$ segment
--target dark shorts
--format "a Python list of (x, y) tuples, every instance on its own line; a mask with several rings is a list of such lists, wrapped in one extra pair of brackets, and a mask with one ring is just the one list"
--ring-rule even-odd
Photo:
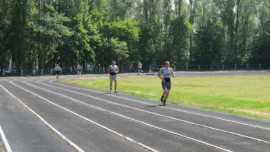
[(138, 70), (142, 70), (142, 68), (138, 68)]
[(162, 85), (163, 91), (165, 89), (169, 89), (170, 91), (171, 87), (171, 81), (165, 82), (162, 81)]
[(77, 69), (78, 72), (82, 71), (80, 70), (82, 69)]
[(59, 71), (55, 71), (55, 74), (58, 75), (59, 75)]

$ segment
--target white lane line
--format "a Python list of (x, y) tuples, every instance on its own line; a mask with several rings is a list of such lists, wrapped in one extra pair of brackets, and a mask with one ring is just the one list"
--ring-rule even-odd
[[(224, 121), (232, 123), (239, 124), (250, 127), (257, 128), (270, 131), (270, 128), (260, 127), (262, 126), (253, 125), (245, 123), (240, 122), (227, 119), (213, 116), (191, 112), (184, 110), (177, 109), (169, 107), (161, 107), (164, 108), (169, 109), (171, 110), (180, 112), (190, 114), (204, 117), (211, 118)], [(111, 94), (107, 94), (109, 95), (117, 98), (126, 100), (142, 104), (146, 105), (151, 106), (152, 104), (147, 103), (137, 100), (123, 97), (117, 96)], [(55, 84), (64, 86), (72, 88), (74, 88), (87, 91), (89, 92), (104, 93), (104, 92), (95, 91), (90, 89), (86, 89), (81, 87), (74, 87), (69, 85), (65, 85), (60, 83), (55, 83)]]
[[(158, 152), (158, 151), (143, 144), (131, 138), (126, 136), (111, 129), (96, 122), (87, 118), (76, 113), (55, 103), (54, 103), (51, 101), (31, 91), (20, 86), (16, 84), (11, 81), (9, 82), (11, 83), (17, 87), (30, 93), (50, 103), (51, 104), (52, 104), (60, 108), (77, 116), (81, 118), (98, 126), (106, 130), (123, 138), (144, 148), (144, 149), (148, 150), (152, 152)], [(54, 92), (47, 90), (50, 92), (54, 93)], [(40, 87), (35, 87), (38, 88)]]
[[(65, 89), (49, 85), (39, 82), (38, 83), (51, 87), (66, 91), (78, 94), (92, 98), (106, 102), (112, 104), (128, 108), (136, 110), (147, 113), (163, 117), (171, 119), (182, 122), (198, 126), (210, 129), (221, 132), (233, 135), (239, 136), (245, 138), (250, 139), (261, 142), (265, 143), (270, 144), (270, 141), (266, 141), (261, 139), (256, 138), (241, 134), (233, 132), (220, 129), (204, 125), (188, 121), (184, 120), (169, 116), (160, 114), (158, 113), (152, 112), (145, 110), (134, 107), (128, 106), (123, 104), (119, 104), (111, 101), (96, 97), (82, 93)], [(25, 83), (34, 87), (36, 87), (35, 86), (26, 82), (23, 83)], [(41, 88), (46, 91), (48, 89)]]
[(36, 116), (46, 125), (54, 132), (59, 136), (65, 141), (69, 144), (79, 152), (84, 152), (84, 150), (83, 150), (78, 146), (66, 137), (51, 125), (44, 119), (34, 111), (30, 108), (23, 102), (19, 99), (13, 94), (1, 85), (0, 86), (1, 87), (9, 94), (18, 101), (31, 112)]
[(12, 152), (12, 151), (8, 142), (8, 140), (7, 140), (3, 130), (1, 126), (0, 127), (0, 138), (2, 139), (4, 146), (4, 147), (6, 151), (7, 152)]
[[(149, 124), (142, 121), (137, 120), (120, 114), (114, 112), (101, 108), (85, 103), (81, 101), (67, 96), (59, 93), (55, 92), (42, 88), (35, 86), (26, 82), (23, 82), (26, 84), (35, 88), (49, 92), (50, 92), (59, 96), (62, 96), (69, 99), (84, 105), (100, 110), (100, 111), (104, 111), (115, 115), (132, 121), (148, 126), (164, 132), (170, 133), (174, 135), (179, 136), (193, 141), (212, 147), (220, 150), (227, 151), (231, 151), (211, 144), (200, 140), (198, 140), (194, 138), (183, 135), (169, 130), (165, 129)], [(95, 99), (107, 101), (107, 100), (102, 99), (93, 97), (95, 98)], [(109, 100), (108, 102), (110, 102)]]
[[(164, 108), (169, 109), (171, 110), (180, 112), (194, 115), (201, 116), (209, 118), (211, 118), (224, 121), (232, 123), (239, 124), (250, 127), (255, 128), (261, 129), (265, 130), (270, 131), (270, 128), (260, 127), (262, 126), (253, 125), (249, 124), (236, 121), (226, 119), (218, 117), (212, 116), (196, 113), (183, 110), (173, 108), (169, 107), (161, 107)], [(117, 98), (118, 98), (131, 101), (136, 102), (138, 102), (142, 104), (149, 105), (149, 106), (152, 104), (145, 103), (138, 100), (122, 97), (119, 97), (112, 94), (108, 94), (108, 95), (113, 96)]]

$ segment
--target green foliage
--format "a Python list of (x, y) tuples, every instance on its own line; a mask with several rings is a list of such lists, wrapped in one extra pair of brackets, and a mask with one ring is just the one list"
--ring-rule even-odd
[(161, 26), (159, 23), (153, 22), (151, 23), (141, 23), (140, 26), (140, 34), (139, 47), (138, 51), (137, 60), (141, 61), (143, 63), (148, 65), (153, 64), (157, 61), (154, 59), (158, 57), (156, 53), (158, 52), (159, 40), (159, 39), (161, 36)]
[(10, 54), (8, 51), (9, 47), (10, 47), (7, 42), (8, 36), (10, 32), (11, 17), (11, 13), (12, 9), (11, 7), (13, 2), (13, 0), (6, 0), (1, 2), (0, 3), (0, 39), (0, 69), (4, 67), (4, 65), (8, 64), (10, 56)]
[(219, 38), (223, 36), (222, 35), (221, 31), (218, 26), (215, 25), (209, 21), (208, 22), (205, 26), (200, 27), (195, 35), (195, 39), (196, 43), (193, 56), (192, 54), (194, 60), (193, 63), (198, 64), (207, 65), (211, 65), (220, 64), (222, 60), (223, 44), (221, 39)]
[(12, 57), (12, 66), (17, 68), (24, 67), (31, 68), (35, 67), (40, 68), (50, 68), (57, 62), (66, 67), (74, 66), (75, 62), (86, 63), (95, 63), (104, 66), (110, 63), (112, 59), (117, 60), (118, 64), (124, 64), (135, 65), (139, 59), (145, 65), (155, 64), (159, 65), (165, 60), (169, 60), (174, 64), (188, 64), (192, 63), (205, 64), (218, 64), (222, 59), (226, 63), (236, 63), (254, 62), (267, 63), (268, 57), (268, 51), (270, 19), (269, 0), (190, 0), (188, 4), (185, 0), (79, 0), (23, 0), (19, 1), (11, 0), (1, 0), (0, 5), (0, 68), (6, 67)]
[(268, 65), (270, 65), (269, 60), (270, 62), (270, 35), (267, 37), (259, 37), (254, 39), (253, 49), (250, 60), (253, 63), (258, 63), (266, 65), (270, 66)]
[[(130, 57), (131, 60), (120, 60), (117, 62), (124, 63), (130, 63), (130, 62), (135, 54), (137, 54), (137, 49), (136, 51), (137, 44), (139, 40), (139, 27), (138, 22), (137, 22), (130, 20), (122, 20), (118, 19), (118, 20), (111, 22), (104, 23), (100, 28), (100, 33), (101, 33), (104, 40), (103, 42), (108, 42), (113, 38), (117, 38), (117, 41), (125, 42), (127, 46)], [(108, 58), (104, 60), (101, 65), (102, 65), (107, 62), (110, 61), (110, 58)], [(105, 49), (105, 51), (104, 53), (110, 54), (111, 52)], [(109, 48), (105, 45), (107, 44), (102, 44), (106, 46), (102, 48)], [(100, 55), (104, 55), (103, 53)]]
[(168, 55), (168, 58), (165, 60), (169, 60), (173, 62), (171, 63), (178, 64), (184, 64), (188, 62), (186, 56), (188, 52), (188, 47), (189, 43), (188, 42), (189, 34), (192, 30), (192, 26), (184, 16), (180, 16), (180, 17), (175, 19), (171, 21), (171, 27), (169, 33), (170, 33), (169, 38), (171, 39), (171, 43), (170, 46), (167, 51)]

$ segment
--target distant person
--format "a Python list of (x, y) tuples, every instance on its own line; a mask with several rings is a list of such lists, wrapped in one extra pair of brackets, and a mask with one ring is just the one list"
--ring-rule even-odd
[(59, 78), (60, 72), (62, 70), (58, 64), (55, 64), (55, 68), (54, 69), (56, 76), (56, 82)]
[(117, 93), (117, 74), (119, 71), (119, 70), (118, 66), (117, 66), (115, 61), (112, 61), (112, 65), (109, 65), (108, 70), (107, 70), (110, 75), (110, 94), (112, 91), (112, 84), (114, 80), (115, 83), (115, 88), (114, 92)]
[(77, 73), (78, 79), (81, 74), (82, 67), (78, 62), (77, 65)]
[[(166, 100), (168, 99), (171, 88), (171, 79), (170, 81), (171, 74), (174, 78), (175, 76), (174, 69), (170, 68), (170, 62), (168, 61), (165, 62), (165, 67), (161, 68), (160, 69), (158, 75), (158, 76), (162, 81), (163, 95), (162, 93), (161, 99), (160, 99), (164, 106), (165, 104), (166, 106)], [(161, 76), (162, 75), (164, 76)]]
[(142, 69), (142, 64), (139, 60), (138, 63), (138, 76), (142, 71), (144, 75), (144, 71)]

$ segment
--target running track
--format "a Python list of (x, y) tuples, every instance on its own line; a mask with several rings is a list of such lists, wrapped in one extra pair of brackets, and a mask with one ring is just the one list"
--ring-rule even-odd
[[(211, 152), (220, 151), (251, 152), (258, 151), (265, 152), (270, 151), (270, 121), (251, 119), (235, 115), (168, 104), (166, 107), (160, 106), (158, 102), (126, 95), (121, 93), (115, 94), (108, 94), (108, 91), (97, 90), (56, 82), (51, 81), (54, 77), (43, 76), (45, 77), (22, 77), (0, 78), (0, 125), (5, 135), (5, 139), (9, 145), (12, 151), (27, 152), (36, 151), (43, 152), (65, 152), (74, 151), (97, 152), (120, 152), (158, 151), (175, 152)], [(255, 74), (268, 75), (270, 71), (264, 71), (260, 72), (254, 71), (252, 72), (212, 72), (192, 73), (185, 72), (176, 74), (184, 76), (237, 75), (248, 75)], [(62, 76), (61, 79), (66, 79), (75, 78), (75, 76)], [(104, 75), (90, 75), (86, 77), (106, 76)], [(122, 75), (125, 76), (132, 76), (132, 74)]]

